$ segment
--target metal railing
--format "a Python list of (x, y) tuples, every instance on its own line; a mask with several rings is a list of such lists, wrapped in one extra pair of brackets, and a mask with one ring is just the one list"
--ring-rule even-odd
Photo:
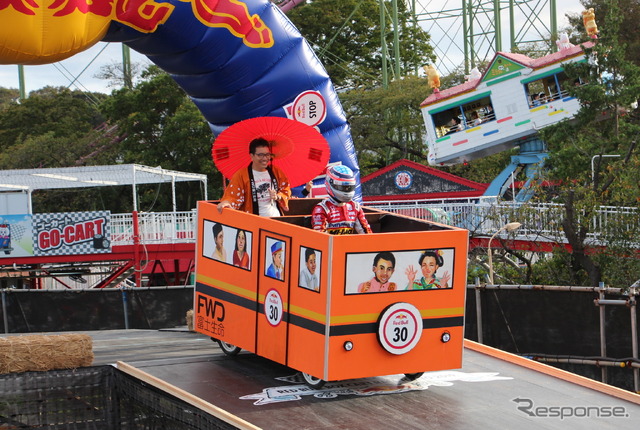
[[(196, 210), (185, 212), (137, 213), (139, 232), (139, 239), (141, 243), (172, 243), (195, 242), (196, 235), (197, 217)], [(132, 245), (134, 242), (134, 216), (130, 213), (123, 214), (111, 214), (111, 241), (113, 245)]]
[[(407, 202), (389, 201), (367, 202), (366, 206), (391, 212), (468, 229), (472, 236), (491, 236), (508, 222), (519, 221), (522, 225), (518, 230), (512, 233), (516, 239), (566, 243), (561, 222), (565, 211), (561, 204), (549, 203), (526, 204), (507, 201), (500, 201), (493, 197), (475, 198), (449, 200), (443, 199)], [(141, 243), (160, 243), (195, 242), (197, 219), (196, 210), (181, 212), (137, 213)], [(620, 233), (632, 233), (640, 231), (640, 209), (632, 207), (622, 207), (602, 206), (595, 211), (590, 222), (590, 231), (587, 238), (596, 243), (602, 236), (613, 232)], [(111, 214), (111, 238), (114, 245), (133, 245), (133, 213)]]
[[(621, 288), (607, 287), (601, 282), (598, 287), (575, 286), (535, 285), (503, 285), (481, 284), (477, 277), (475, 284), (468, 284), (466, 289), (475, 291), (477, 341), (483, 344), (483, 292), (490, 291), (511, 290), (586, 293), (591, 295), (584, 299), (590, 302), (594, 293), (598, 294), (598, 299), (593, 300), (599, 314), (600, 354), (594, 361), (593, 357), (565, 356), (556, 356), (545, 354), (523, 354), (529, 358), (543, 362), (595, 365), (601, 368), (601, 381), (607, 384), (607, 367), (612, 366), (632, 368), (634, 383), (634, 391), (640, 394), (640, 361), (638, 349), (637, 302), (640, 295), (640, 282), (636, 283), (627, 289)], [(607, 356), (607, 341), (606, 330), (608, 321), (605, 306), (617, 306), (621, 308), (627, 307), (630, 312), (630, 327), (631, 359), (620, 359)], [(616, 299), (606, 299), (610, 296)]]
[[(367, 202), (365, 206), (451, 225), (469, 230), (473, 236), (490, 236), (506, 224), (515, 220), (523, 225), (515, 233), (517, 239), (543, 241), (566, 242), (561, 223), (564, 216), (564, 208), (562, 204), (546, 203), (526, 204), (508, 201), (500, 201), (493, 197), (482, 197), (478, 198), (448, 200), (444, 199), (407, 202), (385, 201)], [(593, 242), (599, 241), (604, 235), (636, 232), (640, 231), (640, 209), (633, 207), (620, 207), (602, 206), (595, 211), (591, 219), (588, 237)]]

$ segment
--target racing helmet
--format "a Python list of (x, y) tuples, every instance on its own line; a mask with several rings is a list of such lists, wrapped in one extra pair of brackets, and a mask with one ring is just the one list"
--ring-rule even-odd
[(350, 168), (344, 165), (335, 165), (328, 168), (326, 174), (326, 188), (328, 193), (331, 198), (339, 202), (348, 202), (352, 200), (355, 194), (356, 182), (354, 173)]

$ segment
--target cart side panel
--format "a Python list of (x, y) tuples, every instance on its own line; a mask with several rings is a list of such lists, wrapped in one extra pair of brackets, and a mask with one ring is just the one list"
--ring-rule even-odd
[(322, 376), (324, 372), (326, 355), (328, 326), (327, 309), (328, 281), (330, 275), (331, 259), (330, 250), (331, 236), (308, 229), (295, 232), (292, 242), (292, 269), (289, 317), (288, 363), (290, 367), (310, 374)]
[[(251, 352), (256, 352), (256, 314), (258, 307), (258, 297), (257, 282), (259, 249), (258, 242), (258, 218), (247, 214), (227, 209), (220, 215), (214, 203), (200, 201), (198, 205), (198, 231), (196, 249), (196, 282), (194, 298), (194, 327), (196, 331), (240, 347)], [(247, 255), (241, 263), (244, 267), (235, 266), (233, 257), (237, 235), (245, 235)], [(216, 230), (222, 228), (224, 255), (223, 261), (217, 259), (214, 229), (217, 224)]]
[[(362, 236), (336, 237), (332, 251), (331, 331), (326, 380), (338, 380), (389, 374), (410, 373), (459, 368), (462, 361), (462, 353), (468, 233), (463, 229), (442, 229), (444, 230), (385, 233)], [(420, 279), (421, 273), (419, 259), (425, 250), (443, 256), (443, 266), (438, 269), (437, 274), (444, 284), (441, 288), (410, 290), (407, 272), (417, 271), (415, 278)], [(395, 267), (389, 281), (395, 284), (395, 291), (381, 292), (359, 292), (362, 284), (375, 285), (374, 261), (379, 254), (395, 260)], [(406, 321), (413, 321), (415, 333), (405, 342), (402, 338)], [(353, 349), (349, 352), (345, 348), (345, 342), (351, 342)], [(443, 343), (442, 336), (446, 333), (451, 339)], [(397, 323), (392, 318), (396, 314), (399, 319)], [(410, 345), (410, 339), (415, 339), (417, 343)], [(406, 313), (406, 309), (412, 310), (414, 314)], [(380, 331), (380, 326), (389, 328)]]
[(259, 302), (257, 324), (257, 348), (256, 353), (261, 356), (283, 364), (287, 364), (287, 347), (289, 292), (289, 284), (291, 277), (291, 237), (283, 234), (287, 227), (265, 219), (261, 224), (267, 229), (261, 229), (259, 233), (259, 245), (262, 256), (258, 262), (258, 298)]
[[(337, 380), (402, 373), (410, 373), (457, 368), (461, 367), (468, 231), (447, 226), (370, 210), (367, 216), (376, 233), (367, 235), (332, 236), (309, 229), (309, 215), (300, 214), (273, 218), (265, 218), (228, 209), (219, 215), (215, 203), (200, 202), (198, 208), (197, 277), (194, 309), (196, 330), (298, 370), (326, 380)], [(240, 231), (245, 236), (249, 264), (245, 267), (231, 257)], [(377, 258), (387, 258), (387, 278), (393, 284), (389, 291), (382, 291), (390, 284), (372, 282), (379, 277)], [(421, 263), (429, 252), (428, 261), (440, 261), (435, 269), (436, 280)], [(315, 261), (315, 267), (307, 266), (309, 256)]]

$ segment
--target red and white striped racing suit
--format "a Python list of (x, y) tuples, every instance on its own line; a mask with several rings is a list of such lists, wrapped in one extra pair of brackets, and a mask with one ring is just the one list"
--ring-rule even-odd
[(372, 233), (371, 229), (365, 217), (363, 210), (357, 202), (351, 201), (339, 205), (330, 199), (325, 199), (316, 205), (312, 212), (312, 226), (314, 230), (326, 232), (330, 234), (337, 234)]

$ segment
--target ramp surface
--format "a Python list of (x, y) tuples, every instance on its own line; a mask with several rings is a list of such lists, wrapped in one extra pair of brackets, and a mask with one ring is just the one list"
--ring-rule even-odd
[(288, 429), (364, 429), (368, 430), (393, 428), (412, 429), (485, 429), (489, 428), (524, 429), (640, 429), (640, 396), (632, 393), (471, 342), (466, 342), (462, 370), (431, 372), (410, 383), (398, 375), (328, 383), (320, 390), (313, 390), (305, 386), (293, 370), (249, 353), (228, 357), (213, 351), (210, 356), (197, 355), (186, 358), (170, 358), (141, 361), (119, 362), (118, 368), (214, 414), (222, 414), (239, 428)]

